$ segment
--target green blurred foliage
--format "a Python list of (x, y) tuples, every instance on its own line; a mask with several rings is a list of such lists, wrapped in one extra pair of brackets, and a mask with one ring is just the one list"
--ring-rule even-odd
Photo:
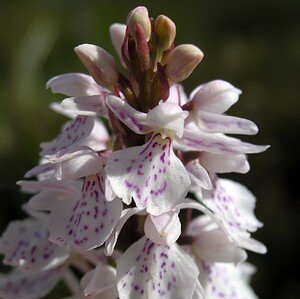
[[(0, 0), (0, 158), (0, 189), (2, 202), (0, 225), (1, 232), (9, 221), (24, 216), (19, 206), (29, 197), (20, 193), (15, 183), (22, 178), (25, 172), (38, 163), (39, 142), (50, 140), (55, 137), (65, 119), (48, 109), (50, 102), (62, 100), (62, 95), (53, 95), (45, 89), (46, 81), (56, 75), (67, 72), (86, 72), (72, 50), (80, 43), (94, 43), (115, 54), (110, 42), (108, 28), (112, 22), (125, 22), (127, 13), (138, 4), (147, 6), (152, 17), (162, 13), (173, 19), (177, 26), (176, 44), (193, 42), (204, 51), (205, 57), (202, 63), (184, 84), (187, 93), (200, 84), (217, 78), (227, 80), (244, 91), (240, 100), (229, 112), (234, 115), (251, 119), (260, 127), (260, 134), (245, 139), (256, 144), (272, 144), (266, 153), (250, 157), (251, 171), (246, 175), (230, 175), (235, 179), (246, 185), (258, 198), (256, 214), (266, 225), (254, 236), (268, 245), (269, 251), (266, 256), (250, 255), (250, 261), (257, 265), (258, 271), (253, 280), (253, 285), (260, 298), (300, 298), (299, 277), (299, 213), (298, 170), (300, 166), (299, 154), (300, 76), (300, 1), (257, 0), (249, 1), (236, 0), (170, 1), (110, 1), (106, 0), (90, 1), (62, 0), (18, 1)], [(54, 292), (49, 298), (57, 298)]]

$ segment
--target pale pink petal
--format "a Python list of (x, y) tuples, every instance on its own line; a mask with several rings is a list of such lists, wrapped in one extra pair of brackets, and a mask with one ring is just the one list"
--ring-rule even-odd
[(264, 151), (270, 146), (261, 146), (243, 142), (241, 140), (223, 135), (224, 134), (211, 133), (207, 133), (199, 131), (189, 130), (185, 130), (182, 139), (177, 141), (182, 144), (186, 146), (187, 148), (219, 154), (230, 154), (253, 153), (259, 153)]
[(193, 109), (196, 110), (214, 113), (221, 114), (228, 110), (231, 106), (237, 102), (241, 91), (233, 86), (229, 83), (225, 81), (221, 80), (215, 80), (202, 85), (196, 89), (191, 93), (191, 100), (193, 103)]
[(117, 198), (112, 201), (107, 201), (105, 197), (105, 177), (103, 172), (96, 175), (87, 177), (84, 180), (82, 190), (60, 205), (50, 214), (50, 235), (49, 239), (60, 246), (67, 245), (73, 248), (88, 250), (102, 245), (111, 233), (113, 229), (120, 217), (122, 209), (122, 204), (121, 200)]
[(85, 296), (91, 297), (89, 296), (101, 295), (107, 298), (115, 299), (118, 298), (117, 286), (116, 275), (116, 269), (108, 265), (105, 265), (101, 263), (98, 263), (95, 269), (85, 274), (81, 280), (80, 284)]
[(258, 129), (256, 125), (251, 121), (246, 119), (226, 115), (222, 115), (206, 112), (200, 111), (196, 111), (191, 113), (193, 119), (197, 126), (201, 129), (206, 132), (213, 133), (223, 133), (240, 134), (253, 135), (257, 133)]
[(115, 23), (111, 25), (109, 30), (110, 32), (110, 36), (114, 47), (117, 53), (119, 58), (123, 65), (124, 66), (121, 50), (123, 42), (125, 37), (126, 29), (126, 25), (124, 24)]
[(183, 111), (179, 105), (172, 103), (160, 101), (159, 105), (158, 105), (147, 113), (146, 123), (156, 131), (154, 132), (160, 132), (163, 138), (168, 137), (166, 136), (172, 137), (176, 134), (179, 138), (182, 136), (184, 127), (184, 119), (190, 114), (186, 111)]
[(114, 228), (112, 232), (108, 238), (105, 244), (105, 254), (106, 256), (110, 256), (114, 253), (114, 249), (117, 242), (118, 237), (123, 227), (127, 221), (130, 217), (136, 214), (140, 214), (142, 212), (137, 208), (127, 208), (129, 209), (124, 209), (121, 214), (120, 218), (117, 224)]
[(27, 178), (28, 178), (41, 175), (41, 174), (50, 173), (54, 172), (55, 167), (56, 166), (51, 163), (43, 163), (45, 164), (41, 164), (33, 168), (26, 173), (24, 177)]
[(3, 262), (5, 264), (15, 266), (24, 271), (28, 271), (33, 272), (43, 270), (47, 270), (59, 266), (67, 260), (69, 256), (69, 249), (59, 247), (55, 244), (48, 241), (49, 232), (47, 228), (47, 225), (39, 221), (28, 219), (23, 221), (15, 221), (10, 223), (3, 235), (0, 241), (0, 252), (5, 254)]
[(41, 155), (51, 155), (55, 154), (61, 150), (78, 145), (85, 139), (89, 136), (94, 126), (95, 118), (90, 116), (78, 116), (72, 120), (65, 125), (62, 130), (59, 136), (50, 142), (44, 143), (41, 144), (42, 152), (41, 150)]
[(197, 236), (194, 240), (193, 245), (193, 252), (197, 258), (206, 262), (221, 262), (232, 263), (236, 264), (244, 261), (247, 256), (246, 252), (242, 249), (237, 247), (235, 243), (231, 241), (215, 222), (210, 219), (210, 223), (206, 223), (207, 217), (208, 216), (204, 215), (193, 219), (189, 225), (187, 235), (190, 235), (190, 230), (193, 236), (197, 230)]
[(246, 173), (249, 171), (250, 167), (245, 154), (239, 154), (227, 155), (217, 154), (206, 152), (202, 152), (199, 157), (199, 160), (202, 166), (209, 171), (213, 173), (226, 173), (233, 172), (242, 173)]
[(157, 244), (170, 246), (174, 244), (180, 236), (181, 232), (181, 223), (179, 217), (178, 218), (179, 211), (178, 209), (174, 209), (158, 216), (148, 215), (145, 222), (144, 230), (147, 237)]
[(108, 96), (106, 100), (107, 104), (109, 107), (119, 119), (121, 121), (126, 125), (133, 131), (138, 134), (144, 134), (148, 133), (152, 131), (152, 127), (147, 124), (146, 122), (147, 114), (144, 113), (136, 110), (129, 105), (126, 101), (118, 97), (114, 96)]
[(107, 130), (105, 126), (101, 120), (95, 119), (95, 124), (92, 131), (88, 137), (84, 140), (83, 144), (91, 148), (95, 151), (101, 151), (107, 149), (107, 143), (109, 142), (110, 138), (110, 137)]
[(142, 146), (133, 147), (114, 152), (109, 156), (107, 164), (105, 168), (113, 190), (126, 204), (130, 204), (132, 196), (139, 210), (146, 209), (149, 213), (157, 216), (172, 209), (177, 203), (183, 200), (187, 193), (190, 185), (190, 180), (184, 166), (181, 161), (177, 158), (172, 149), (172, 141), (168, 138), (162, 139), (160, 135), (156, 133), (148, 143)]
[(46, 85), (47, 88), (50, 88), (53, 93), (60, 93), (69, 96), (84, 96), (97, 95), (107, 90), (99, 86), (94, 80), (91, 76), (85, 74), (79, 73), (66, 73), (68, 74), (59, 75), (49, 80)]
[[(70, 155), (66, 154), (62, 158), (67, 157), (60, 162), (58, 157), (57, 162), (55, 170), (55, 174), (56, 179), (61, 180), (67, 180), (80, 178), (92, 175), (101, 172), (103, 168), (103, 158), (96, 152), (90, 149), (83, 150), (79, 150), (71, 151)], [(55, 162), (55, 159), (52, 161)]]
[(75, 97), (64, 99), (61, 104), (63, 108), (64, 108), (66, 113), (74, 115), (100, 116), (103, 116), (107, 114), (107, 108), (105, 100), (107, 94), (103, 94), (105, 95), (84, 96), (80, 97)]
[(198, 186), (205, 189), (210, 190), (212, 187), (211, 181), (208, 173), (204, 167), (200, 164), (198, 159), (195, 159), (186, 164), (186, 170), (187, 170), (191, 180), (194, 183)]
[(123, 255), (118, 261), (117, 266), (117, 272), (118, 288), (120, 299), (144, 299), (149, 298), (153, 299), (160, 298), (172, 299), (174, 298), (189, 299), (193, 296), (196, 286), (199, 272), (192, 258), (175, 243), (171, 247), (167, 246), (158, 245), (144, 237), (129, 247)]
[(243, 265), (235, 266), (231, 264), (218, 263), (214, 264), (205, 263), (201, 263), (200, 268), (200, 279), (201, 283), (204, 287), (205, 292), (208, 298), (213, 299), (226, 298), (245, 299), (243, 298), (252, 299), (259, 299), (248, 284), (248, 278), (249, 274), (244, 273)]
[(181, 84), (173, 84), (170, 88), (169, 92), (169, 96), (166, 102), (171, 103), (173, 103), (182, 106), (187, 103), (188, 100), (186, 95)]

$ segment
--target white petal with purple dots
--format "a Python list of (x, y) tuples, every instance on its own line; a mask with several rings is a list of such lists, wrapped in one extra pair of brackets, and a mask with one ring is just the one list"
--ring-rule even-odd
[(72, 248), (76, 248), (84, 250), (89, 250), (102, 245), (111, 233), (114, 227), (117, 223), (120, 217), (122, 209), (122, 203), (118, 197), (108, 202), (105, 196), (106, 192), (105, 187), (108, 185), (104, 183), (106, 179), (103, 172), (98, 174), (91, 176), (85, 178), (83, 183), (82, 190), (57, 207), (50, 215), (50, 240), (61, 246), (69, 245)]
[(8, 274), (0, 277), (0, 297), (8, 299), (36, 299), (41, 298), (47, 295), (55, 286), (62, 277), (63, 273), (65, 269), (64, 265), (49, 270), (31, 273), (19, 271), (18, 269), (13, 270)]
[(69, 255), (69, 250), (66, 248), (62, 248), (53, 243), (48, 241), (49, 233), (46, 223), (29, 219), (22, 221), (15, 221), (10, 223), (0, 240), (0, 252), (5, 254), (3, 262), (8, 265), (16, 266), (23, 271), (28, 271), (33, 272), (41, 270), (51, 269), (60, 265), (68, 259)]
[(172, 141), (168, 138), (163, 139), (159, 134), (155, 134), (148, 143), (142, 146), (137, 146), (114, 152), (110, 155), (105, 169), (113, 191), (128, 205), (131, 201), (132, 196), (138, 208), (142, 210), (146, 208), (147, 212), (154, 215), (159, 215), (170, 210), (179, 202), (183, 200), (187, 193), (190, 186), (190, 179), (184, 166), (174, 153), (172, 147)]
[(77, 116), (72, 120), (65, 124), (62, 129), (61, 134), (56, 138), (50, 142), (42, 143), (41, 146), (42, 150), (40, 155), (51, 155), (55, 154), (61, 150), (69, 148), (78, 145), (85, 139), (89, 136), (92, 131), (95, 122), (95, 118), (91, 116)]
[(199, 273), (196, 265), (190, 256), (186, 253), (175, 243), (171, 247), (159, 245), (154, 243), (149, 239), (143, 237), (129, 248), (126, 251), (118, 261), (117, 266), (117, 272), (118, 290), (120, 299), (145, 299), (149, 298), (154, 299), (158, 298), (171, 299), (176, 298), (187, 299), (191, 299), (195, 291)]

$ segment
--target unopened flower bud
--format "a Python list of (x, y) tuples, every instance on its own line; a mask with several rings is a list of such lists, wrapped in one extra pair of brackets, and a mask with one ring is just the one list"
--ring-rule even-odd
[(178, 45), (171, 53), (167, 65), (166, 70), (166, 74), (169, 79), (175, 83), (180, 82), (186, 79), (192, 72), (195, 68), (201, 61), (204, 55), (202, 51), (194, 45), (188, 44)]
[(125, 37), (126, 29), (126, 25), (117, 23), (115, 23), (110, 26), (110, 36), (114, 47), (117, 53), (120, 60), (123, 61), (122, 55), (121, 51), (123, 42)]
[(154, 27), (155, 32), (157, 36), (157, 40), (158, 46), (162, 51), (167, 51), (172, 45), (174, 41), (176, 34), (176, 26), (172, 20), (167, 17), (163, 15), (159, 15), (155, 20)]
[(151, 34), (151, 23), (148, 15), (148, 11), (146, 7), (140, 6), (131, 11), (128, 15), (127, 18), (127, 25), (128, 25), (131, 36), (135, 37), (135, 29), (137, 24), (139, 24), (144, 32), (147, 42), (150, 40)]
[(97, 46), (89, 44), (84, 44), (78, 46), (74, 49), (81, 61), (85, 66), (98, 84), (104, 87), (111, 88), (118, 80), (119, 74), (117, 66), (113, 57), (107, 52), (103, 49)]

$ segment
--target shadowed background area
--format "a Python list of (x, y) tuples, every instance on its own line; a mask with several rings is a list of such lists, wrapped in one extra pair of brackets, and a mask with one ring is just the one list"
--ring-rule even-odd
[[(8, 1), (0, 0), (0, 138), (0, 178), (1, 208), (0, 227), (1, 233), (10, 220), (25, 217), (19, 206), (30, 197), (20, 193), (15, 183), (22, 178), (25, 172), (38, 163), (39, 142), (54, 139), (65, 119), (48, 109), (50, 102), (62, 100), (62, 96), (52, 94), (44, 88), (46, 81), (53, 76), (67, 72), (86, 72), (73, 51), (74, 46), (84, 43), (96, 44), (115, 54), (109, 36), (108, 27), (115, 22), (124, 23), (128, 12), (137, 5), (146, 5), (152, 17), (162, 14), (169, 16), (177, 25), (176, 44), (193, 43), (203, 50), (205, 57), (194, 73), (183, 83), (188, 93), (199, 84), (215, 79), (223, 79), (243, 90), (240, 101), (227, 113), (253, 120), (260, 129), (260, 134), (242, 139), (258, 144), (270, 144), (271, 148), (266, 153), (249, 156), (251, 167), (249, 174), (228, 176), (246, 185), (258, 198), (256, 215), (266, 225), (253, 236), (266, 244), (270, 252), (264, 256), (250, 254), (250, 260), (258, 269), (252, 284), (259, 298), (300, 298), (299, 275), (299, 201), (298, 170), (300, 166), (299, 152), (300, 78), (300, 2), (287, 0), (243, 1), (238, 0), (220, 1), (194, 1), (190, 0), (180, 1), (66, 1)], [(57, 298), (55, 291), (47, 298)]]

